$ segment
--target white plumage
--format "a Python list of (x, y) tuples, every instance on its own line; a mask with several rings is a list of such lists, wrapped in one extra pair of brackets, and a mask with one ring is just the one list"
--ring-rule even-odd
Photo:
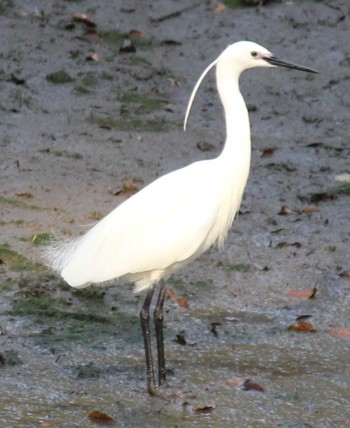
[[(248, 68), (282, 66), (315, 73), (315, 71), (277, 58), (264, 48), (252, 42), (238, 42), (230, 46), (212, 63), (205, 69), (192, 92), (185, 118), (185, 127), (197, 89), (209, 70), (216, 65), (217, 87), (224, 109), (226, 124), (226, 142), (222, 152), (216, 159), (200, 161), (162, 176), (122, 203), (84, 235), (74, 240), (57, 243), (49, 248), (47, 255), (50, 264), (72, 287), (83, 287), (91, 283), (101, 283), (119, 278), (134, 282), (136, 291), (148, 289), (146, 299), (140, 314), (145, 346), (148, 392), (152, 392), (155, 384), (154, 379), (149, 320), (149, 312), (155, 284), (200, 255), (217, 241), (221, 248), (240, 205), (250, 168), (250, 127), (247, 109), (239, 88), (239, 75)], [(163, 305), (165, 293), (164, 282), (161, 286), (154, 314), (158, 352), (158, 368), (159, 386), (165, 381), (165, 364), (163, 338)]]

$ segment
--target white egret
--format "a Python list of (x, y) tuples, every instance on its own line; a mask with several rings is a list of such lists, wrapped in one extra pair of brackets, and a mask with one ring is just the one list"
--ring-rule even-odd
[(161, 281), (159, 296), (155, 305), (154, 316), (158, 354), (158, 385), (162, 384), (166, 377), (163, 338), (163, 306), (165, 294), (165, 280), (175, 271), (196, 258), (216, 242), (221, 248), (240, 205), (250, 168), (251, 144), (248, 112), (239, 88), (239, 76), (244, 70), (255, 67), (270, 67), (281, 66), (316, 73), (314, 70), (279, 59), (266, 49), (254, 42), (242, 41), (228, 46), (215, 61), (210, 64), (202, 74), (192, 92), (185, 118), (185, 128), (193, 100), (200, 84), (210, 69), (216, 65), (217, 88), (224, 108), (226, 123), (226, 142), (220, 155), (214, 159), (198, 161), (162, 176), (122, 203), (81, 237), (52, 245), (48, 252), (49, 263), (71, 287), (81, 288), (93, 283), (101, 283), (119, 278), (135, 283), (135, 291), (148, 290), (140, 315), (144, 340), (147, 374), (147, 391), (152, 392), (155, 387), (150, 332), (150, 307), (156, 284)]

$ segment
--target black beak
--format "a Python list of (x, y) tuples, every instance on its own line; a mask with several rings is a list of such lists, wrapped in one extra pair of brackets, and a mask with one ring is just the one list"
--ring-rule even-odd
[(272, 57), (264, 57), (264, 60), (272, 65), (277, 66), (289, 68), (303, 71), (311, 73), (317, 73), (319, 72), (313, 69), (295, 64), (294, 64), (285, 60), (280, 59), (274, 56), (270, 56)]

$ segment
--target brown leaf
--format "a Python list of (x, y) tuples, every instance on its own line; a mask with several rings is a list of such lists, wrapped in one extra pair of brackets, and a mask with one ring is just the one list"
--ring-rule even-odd
[(275, 148), (267, 147), (265, 148), (264, 148), (262, 153), (261, 156), (262, 157), (270, 157), (274, 154)]
[(183, 308), (188, 308), (189, 306), (187, 299), (183, 297), (179, 297), (181, 298), (178, 298), (178, 305)]
[(94, 420), (92, 421), (108, 422), (113, 421), (113, 418), (108, 415), (105, 413), (98, 411), (93, 411), (88, 414), (89, 419)]
[(142, 32), (135, 29), (131, 30), (130, 30), (128, 34), (130, 38), (131, 37), (141, 39), (143, 38), (143, 36)]
[(244, 384), (244, 379), (239, 377), (235, 377), (237, 378), (227, 379), (225, 383), (229, 386), (237, 388), (242, 386), (243, 382)]
[(143, 180), (135, 177), (128, 177), (122, 180), (122, 189), (117, 190), (112, 192), (113, 195), (119, 195), (137, 192), (143, 184)]
[(168, 288), (166, 290), (166, 298), (169, 300), (174, 301), (176, 298), (175, 292), (172, 289)]
[(210, 412), (215, 409), (215, 405), (206, 405), (202, 406), (193, 408), (194, 412), (199, 413), (206, 413)]
[(264, 388), (259, 384), (255, 382), (250, 381), (252, 380), (247, 379), (243, 384), (242, 388), (244, 391), (255, 390), (255, 391), (264, 392)]
[(350, 339), (350, 330), (349, 328), (339, 327), (333, 327), (329, 329), (329, 333), (335, 336), (347, 339)]
[(275, 247), (276, 248), (282, 248), (290, 246), (293, 246), (297, 248), (301, 248), (302, 246), (300, 242), (294, 242), (290, 243), (286, 242), (282, 242), (278, 243)]
[(320, 210), (318, 207), (306, 207), (299, 211), (300, 213), (301, 214), (305, 213), (310, 214), (316, 212)]
[(100, 58), (98, 53), (93, 53), (89, 55), (86, 58), (87, 62), (88, 61), (98, 62), (100, 59)]
[(33, 195), (29, 192), (25, 192), (21, 193), (16, 193), (16, 196), (24, 198), (29, 199), (33, 198)]
[(290, 288), (286, 288), (286, 291), (289, 296), (299, 298), (305, 298), (310, 299), (316, 296), (317, 288), (315, 287), (312, 289), (298, 290)]
[(84, 13), (80, 13), (78, 12), (73, 15), (73, 21), (82, 23), (89, 27), (94, 28), (96, 27), (96, 25), (88, 15)]
[(310, 323), (305, 321), (296, 321), (288, 327), (288, 330), (307, 332), (315, 332), (317, 331), (315, 327)]
[(292, 209), (287, 206), (282, 206), (279, 212), (278, 211), (278, 215), (286, 215), (291, 214), (295, 212), (296, 211)]
[(350, 270), (347, 270), (342, 272), (338, 275), (342, 278), (349, 279), (350, 279)]
[(183, 346), (186, 346), (187, 344), (186, 340), (183, 334), (177, 334), (176, 337), (175, 342)]
[(219, 14), (220, 13), (226, 9), (226, 7), (224, 3), (219, 2), (216, 6), (215, 5), (214, 12), (215, 14)]

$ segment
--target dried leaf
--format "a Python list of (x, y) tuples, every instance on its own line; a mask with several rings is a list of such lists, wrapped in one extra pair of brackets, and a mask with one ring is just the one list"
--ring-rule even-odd
[(341, 278), (350, 279), (350, 270), (346, 270), (342, 272), (339, 275)]
[(183, 297), (179, 297), (181, 298), (178, 298), (178, 305), (183, 308), (188, 308), (189, 306), (187, 299)]
[(307, 332), (315, 332), (317, 331), (315, 327), (310, 323), (305, 321), (296, 321), (288, 327), (288, 330)]
[(169, 112), (173, 113), (175, 110), (175, 108), (173, 104), (167, 103), (168, 104), (163, 104), (162, 107), (162, 109), (168, 112)]
[(176, 337), (175, 342), (183, 346), (186, 346), (187, 344), (186, 340), (183, 334), (177, 334)]
[(215, 405), (206, 405), (202, 406), (193, 408), (193, 411), (197, 413), (206, 413), (210, 412), (215, 409)]
[(97, 221), (102, 219), (104, 215), (100, 212), (98, 211), (95, 211), (91, 212), (88, 216), (88, 218), (93, 220), (97, 220)]
[(135, 177), (128, 177), (122, 180), (122, 189), (117, 190), (113, 192), (112, 192), (114, 196), (119, 195), (137, 192), (143, 184), (143, 180)]
[(169, 300), (174, 301), (176, 298), (175, 292), (172, 289), (168, 288), (166, 290), (166, 298)]
[(29, 199), (33, 198), (33, 195), (29, 192), (25, 192), (21, 193), (16, 193), (16, 196), (24, 198)]
[(294, 289), (290, 288), (286, 288), (286, 291), (289, 296), (299, 298), (305, 298), (310, 299), (316, 296), (317, 289), (315, 286), (313, 289), (299, 290)]
[(161, 43), (162, 46), (181, 46), (182, 44), (182, 43), (176, 40), (168, 39), (164, 40)]
[(223, 324), (219, 322), (212, 322), (211, 325), (211, 330), (210, 330), (212, 334), (216, 337), (218, 337), (217, 328), (219, 326)]
[(265, 158), (263, 157), (270, 157), (274, 154), (275, 148), (267, 147), (268, 148), (264, 148), (262, 153), (261, 156), (261, 157)]
[(92, 421), (108, 422), (113, 421), (113, 418), (108, 415), (105, 413), (98, 411), (93, 411), (88, 414), (89, 419), (94, 420)]
[(329, 333), (335, 336), (347, 339), (350, 339), (350, 329), (342, 327), (333, 327), (329, 329)]
[(248, 379), (243, 384), (242, 389), (245, 391), (253, 390), (261, 392), (264, 392), (264, 388), (259, 384)]
[(310, 214), (316, 212), (320, 210), (318, 207), (306, 207), (299, 211), (300, 213), (301, 214), (305, 213)]
[(219, 14), (220, 13), (226, 9), (226, 7), (224, 3), (219, 2), (216, 6), (215, 5), (214, 12), (215, 14)]
[(286, 215), (291, 214), (295, 212), (296, 211), (292, 209), (287, 206), (282, 206), (279, 212), (278, 211), (278, 215)]
[(120, 46), (119, 52), (124, 53), (134, 53), (136, 52), (136, 48), (132, 41), (128, 38), (125, 38), (123, 42), (121, 48)]
[(26, 84), (26, 80), (15, 75), (16, 74), (11, 74), (9, 81), (17, 85), (22, 85)]
[(244, 382), (244, 379), (239, 377), (235, 377), (237, 378), (228, 379), (225, 383), (229, 386), (237, 388), (242, 386)]
[(131, 37), (141, 39), (143, 38), (143, 36), (142, 32), (135, 29), (131, 30), (130, 30), (128, 34), (130, 38)]
[(87, 62), (88, 61), (98, 62), (100, 59), (100, 58), (98, 53), (93, 53), (89, 55), (86, 58)]
[(305, 320), (311, 318), (311, 315), (307, 314), (303, 315), (299, 315), (296, 319), (296, 321), (297, 321)]
[(78, 12), (73, 15), (73, 21), (82, 23), (89, 27), (94, 28), (96, 27), (96, 25), (88, 15), (84, 13), (80, 13)]
[(297, 248), (301, 248), (301, 243), (297, 242), (290, 243), (286, 242), (282, 242), (278, 243), (275, 247), (276, 248), (282, 248), (290, 246), (293, 246)]

